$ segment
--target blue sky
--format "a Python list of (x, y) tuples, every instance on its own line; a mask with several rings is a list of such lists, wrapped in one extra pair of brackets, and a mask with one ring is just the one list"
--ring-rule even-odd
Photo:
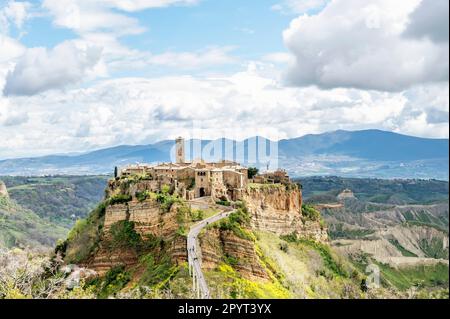
[(386, 0), (108, 0), (0, 0), (0, 158), (84, 151), (121, 144), (149, 143), (181, 135), (208, 138), (227, 137), (237, 139), (258, 135), (277, 140), (333, 130), (381, 129), (423, 137), (448, 137), (448, 0), (408, 0), (397, 2)]
[[(213, 45), (220, 46), (237, 46), (240, 54), (253, 58), (258, 57), (263, 54), (285, 49), (281, 36), (282, 31), (288, 26), (294, 14), (280, 13), (270, 8), (277, 2), (272, 0), (251, 0), (243, 1), (233, 0), (225, 1), (203, 0), (200, 6), (177, 6), (130, 13), (129, 16), (138, 19), (141, 25), (149, 30), (139, 35), (126, 36), (122, 38), (123, 43), (132, 47), (142, 50), (150, 50), (156, 53), (168, 50), (181, 51), (189, 51)], [(52, 47), (64, 40), (77, 38), (77, 34), (70, 30), (52, 25), (52, 19), (46, 15), (34, 19), (24, 28), (25, 34), (21, 41), (28, 46), (41, 46)], [(18, 35), (17, 28), (14, 28), (14, 35)]]

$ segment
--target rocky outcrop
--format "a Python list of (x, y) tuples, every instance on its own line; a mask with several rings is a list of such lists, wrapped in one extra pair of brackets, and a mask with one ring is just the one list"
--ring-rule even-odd
[(269, 185), (271, 184), (256, 188), (249, 187), (244, 197), (247, 208), (251, 214), (251, 224), (253, 229), (272, 232), (278, 235), (287, 235), (295, 233), (298, 237), (305, 238), (310, 238), (319, 241), (324, 242), (328, 240), (327, 229), (323, 227), (319, 221), (312, 221), (302, 218), (302, 214), (301, 210), (302, 204), (302, 197), (301, 190), (294, 187), (291, 189), (282, 185)]
[(221, 263), (232, 263), (233, 268), (239, 272), (244, 277), (248, 279), (268, 279), (269, 277), (267, 273), (260, 263), (259, 259), (255, 250), (255, 246), (253, 241), (240, 238), (230, 231), (225, 231), (213, 228), (214, 229), (209, 229), (200, 237), (202, 268), (205, 270), (211, 270), (216, 268)]
[(0, 196), (4, 196), (6, 197), (10, 196), (8, 194), (7, 188), (3, 181), (0, 181)]
[(179, 212), (180, 206), (174, 203), (168, 212), (163, 211), (158, 203), (154, 200), (149, 199), (141, 202), (134, 200), (124, 204), (118, 204), (107, 206), (105, 212), (105, 218), (103, 226), (103, 234), (95, 254), (84, 263), (85, 266), (96, 271), (101, 274), (118, 265), (124, 265), (129, 268), (137, 265), (139, 258), (139, 254), (135, 249), (111, 247), (110, 243), (111, 237), (110, 231), (112, 226), (121, 221), (129, 221), (134, 223), (134, 229), (141, 237), (145, 241), (149, 236), (160, 238), (164, 241), (164, 248), (174, 263), (178, 264), (187, 260), (186, 242), (185, 238), (177, 235), (177, 231), (179, 227), (177, 220)]
[(164, 239), (171, 239), (178, 229), (177, 216), (179, 206), (175, 205), (172, 206), (169, 212), (163, 212), (157, 202), (152, 200), (147, 200), (142, 202), (134, 201), (124, 204), (113, 205), (106, 208), (104, 230), (107, 233), (112, 225), (120, 221), (126, 220), (132, 222), (134, 222), (136, 231), (145, 239), (145, 236), (150, 234), (157, 237), (161, 237)]

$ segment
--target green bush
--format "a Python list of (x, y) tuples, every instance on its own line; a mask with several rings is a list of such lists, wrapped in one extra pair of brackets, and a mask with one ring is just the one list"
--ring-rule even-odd
[(112, 242), (115, 247), (123, 247), (138, 248), (139, 244), (141, 244), (142, 240), (141, 236), (136, 232), (134, 228), (135, 226), (134, 222), (129, 221), (125, 220), (124, 221), (120, 221), (112, 225), (110, 231), (112, 238)]
[(140, 192), (136, 192), (136, 197), (140, 203), (141, 202), (142, 202), (148, 199), (149, 197), (150, 199), (150, 192), (147, 190)]
[(221, 200), (216, 202), (217, 205), (228, 206), (228, 207), (231, 206), (231, 203), (228, 201)]
[(65, 256), (65, 261), (69, 263), (79, 263), (87, 259), (97, 248), (101, 237), (107, 203), (101, 202), (89, 215), (86, 220), (78, 222), (76, 226), (70, 232), (66, 241), (64, 254)]
[(156, 201), (161, 204), (161, 209), (165, 212), (169, 212), (173, 204), (182, 202), (179, 198), (175, 196), (169, 195), (168, 194), (163, 192), (163, 193), (158, 194), (156, 197)]
[(302, 216), (305, 220), (314, 221), (319, 221), (321, 216), (319, 211), (317, 210), (313, 207), (309, 205), (304, 204), (303, 206), (302, 204)]
[(200, 221), (204, 219), (204, 211), (202, 210), (198, 210), (196, 211), (195, 211), (191, 213), (192, 221), (195, 222)]
[(219, 229), (224, 230), (230, 230), (237, 236), (243, 239), (255, 241), (256, 239), (252, 232), (246, 229), (245, 230), (245, 226), (249, 226), (250, 222), (250, 217), (248, 212), (244, 204), (240, 204), (242, 205), (234, 212), (229, 215), (228, 218), (221, 220), (219, 224)]
[(235, 266), (238, 265), (238, 259), (236, 257), (228, 255), (229, 254), (225, 254), (223, 258), (225, 263), (231, 266)]
[(108, 204), (111, 205), (120, 204), (124, 204), (129, 202), (132, 200), (132, 196), (131, 195), (123, 194), (113, 195), (108, 201)]
[(92, 282), (97, 288), (97, 293), (98, 297), (103, 299), (113, 295), (122, 290), (131, 279), (131, 276), (129, 272), (125, 271), (125, 266), (119, 265), (109, 270), (105, 275), (103, 280), (97, 281)]
[(169, 256), (165, 255), (160, 259), (158, 260), (157, 256), (151, 253), (150, 253), (141, 258), (140, 262), (145, 266), (145, 270), (140, 279), (140, 284), (146, 286), (153, 287), (158, 286), (156, 287), (160, 289), (167, 285), (168, 281), (175, 276), (178, 270), (178, 267), (172, 265)]
[(251, 179), (258, 174), (259, 170), (258, 168), (254, 167), (249, 167), (248, 170), (248, 178)]

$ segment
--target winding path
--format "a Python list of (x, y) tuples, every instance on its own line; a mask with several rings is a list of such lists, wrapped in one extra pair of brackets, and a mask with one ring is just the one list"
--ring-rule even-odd
[(201, 262), (198, 251), (199, 251), (199, 246), (197, 242), (198, 235), (201, 231), (205, 227), (210, 224), (225, 218), (229, 216), (234, 210), (229, 207), (224, 207), (221, 212), (202, 221), (192, 226), (189, 232), (187, 239), (187, 248), (188, 256), (189, 272), (193, 279), (193, 289), (197, 294), (197, 299), (210, 299), (210, 292), (203, 274), (201, 267)]

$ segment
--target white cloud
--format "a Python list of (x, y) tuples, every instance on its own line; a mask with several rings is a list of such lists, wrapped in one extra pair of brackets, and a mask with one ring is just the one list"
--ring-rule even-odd
[(329, 0), (285, 0), (282, 2), (272, 6), (272, 10), (279, 11), (286, 14), (300, 14), (307, 13), (312, 10), (316, 10), (325, 7)]
[(21, 56), (13, 70), (8, 73), (4, 90), (4, 95), (30, 95), (56, 88), (62, 88), (70, 84), (78, 82), (82, 80), (92, 71), (99, 61), (101, 54), (101, 49), (94, 47), (79, 48), (73, 42), (67, 41), (62, 43), (50, 50), (43, 48), (35, 48), (27, 49), (23, 56)]
[(25, 47), (19, 42), (18, 41), (7, 36), (4, 36), (0, 34), (0, 64), (8, 62), (20, 56), (24, 53), (25, 49)]
[(146, 29), (139, 25), (139, 21), (135, 18), (130, 17), (124, 13), (146, 10), (145, 9), (166, 7), (173, 5), (192, 5), (197, 4), (200, 0), (101, 0), (97, 1), (85, 0), (46, 0), (42, 4), (43, 8), (47, 9), (54, 18), (54, 24), (60, 27), (69, 28), (81, 34), (89, 32), (113, 32), (118, 37), (124, 35), (144, 33)]
[(148, 58), (144, 62), (151, 65), (158, 65), (183, 69), (192, 69), (214, 65), (221, 65), (235, 63), (236, 59), (227, 54), (234, 48), (230, 47), (214, 47), (212, 48), (207, 48), (203, 50), (195, 52), (168, 52), (156, 55), (149, 54)]
[(11, 0), (4, 3), (4, 7), (0, 6), (0, 33), (7, 34), (11, 23), (15, 25), (19, 29), (21, 29), (24, 23), (27, 19), (29, 15), (28, 12), (32, 5), (28, 2), (20, 2)]
[(18, 111), (14, 111), (10, 104), (8, 100), (1, 97), (0, 98), (0, 125), (4, 126), (6, 128), (10, 128), (10, 127), (26, 123), (28, 121), (28, 117), (27, 113)]
[(290, 27), (283, 33), (285, 45), (296, 56), (296, 64), (289, 69), (287, 78), (291, 84), (299, 86), (316, 85), (323, 88), (349, 87), (387, 91), (401, 91), (418, 84), (444, 81), (448, 81), (449, 69), (448, 59), (449, 53), (448, 44), (440, 44), (421, 38), (408, 38), (403, 35), (413, 14), (420, 3), (420, 0), (397, 1), (383, 0), (332, 0), (321, 13), (314, 15), (303, 15), (292, 21)]
[[(342, 89), (322, 90), (314, 87), (302, 88), (285, 88), (273, 77), (267, 75), (266, 64), (250, 64), (248, 69), (229, 76), (211, 77), (173, 76), (153, 78), (127, 78), (101, 81), (88, 88), (51, 91), (29, 97), (8, 97), (16, 112), (28, 115), (28, 120), (11, 129), (0, 124), (0, 157), (34, 155), (88, 150), (122, 144), (138, 144), (190, 134), (193, 124), (198, 124), (204, 129), (202, 133), (205, 138), (225, 137), (240, 139), (256, 135), (266, 136), (273, 139), (287, 138), (339, 129), (353, 130), (358, 129), (376, 128), (429, 137), (448, 137), (448, 121), (441, 122), (433, 119), (435, 112), (444, 112), (448, 105), (448, 89), (441, 85), (423, 86), (399, 93), (371, 92), (354, 89)], [(17, 141), (17, 145), (11, 145), (10, 139)], [(428, 108), (420, 107), (428, 104)]]
[(291, 65), (295, 63), (295, 57), (291, 54), (284, 52), (275, 52), (266, 55), (262, 57), (263, 62), (264, 61), (281, 64), (291, 64)]
[(437, 42), (449, 42), (449, 0), (422, 0), (418, 8), (411, 14), (409, 23), (405, 33), (406, 36), (421, 38), (427, 38)]
[(144, 32), (146, 29), (140, 26), (138, 20), (116, 12), (96, 1), (76, 0), (44, 0), (43, 7), (47, 9), (54, 17), (54, 24), (57, 26), (71, 29), (81, 34), (94, 31), (113, 32), (117, 36), (128, 34), (138, 34)]
[(126, 11), (131, 12), (143, 10), (151, 8), (156, 8), (167, 7), (173, 5), (194, 5), (200, 2), (200, 0), (100, 0), (99, 2), (104, 4), (108, 6), (114, 7), (114, 8)]

